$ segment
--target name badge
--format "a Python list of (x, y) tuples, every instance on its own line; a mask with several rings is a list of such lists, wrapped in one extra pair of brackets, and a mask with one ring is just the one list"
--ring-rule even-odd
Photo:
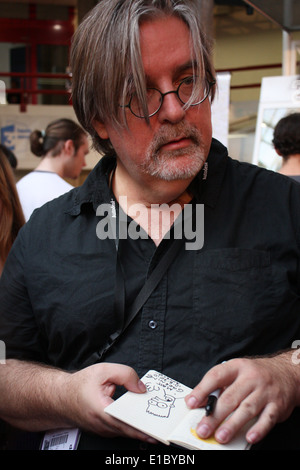
[(77, 449), (80, 437), (80, 430), (76, 428), (72, 429), (58, 429), (53, 431), (49, 431), (45, 433), (41, 446), (41, 450), (75, 450)]

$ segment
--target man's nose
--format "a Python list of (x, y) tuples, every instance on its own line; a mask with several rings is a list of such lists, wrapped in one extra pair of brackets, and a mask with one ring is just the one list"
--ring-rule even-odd
[(158, 117), (161, 122), (166, 122), (166, 121), (174, 123), (180, 122), (184, 117), (186, 112), (183, 107), (184, 105), (179, 99), (179, 98), (175, 91), (173, 92), (169, 92), (164, 95), (163, 103), (158, 113)]

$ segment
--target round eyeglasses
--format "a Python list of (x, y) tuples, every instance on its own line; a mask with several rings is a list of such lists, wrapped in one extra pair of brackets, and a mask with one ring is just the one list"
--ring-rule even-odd
[[(194, 93), (197, 77), (188, 77), (181, 82), (176, 90), (174, 90), (163, 93), (159, 90), (155, 88), (147, 88), (147, 94), (146, 98), (148, 111), (148, 117), (155, 115), (161, 108), (165, 96), (172, 93), (176, 94), (182, 104), (186, 104), (191, 98)], [(190, 104), (190, 106), (195, 106), (200, 104), (205, 101), (209, 94), (212, 86), (215, 85), (216, 81), (209, 81), (205, 79), (202, 86), (197, 90), (195, 99)], [(131, 95), (128, 104), (124, 105), (125, 108), (129, 108), (133, 115), (139, 118), (146, 118), (143, 108), (135, 93)]]

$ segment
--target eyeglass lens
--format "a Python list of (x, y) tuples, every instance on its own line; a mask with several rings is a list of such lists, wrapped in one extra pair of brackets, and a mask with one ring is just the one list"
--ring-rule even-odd
[[(175, 93), (183, 104), (186, 104), (190, 99), (194, 91), (195, 81), (192, 77), (182, 81), (177, 90), (176, 90), (163, 94), (158, 90), (154, 88), (147, 88), (147, 103), (149, 117), (154, 114), (160, 109), (164, 96), (171, 93)], [(202, 86), (199, 88), (197, 93), (191, 104), (192, 106), (199, 104), (206, 99), (210, 90), (210, 84), (205, 80)], [(140, 103), (135, 94), (131, 98), (129, 105), (132, 112), (135, 116), (143, 118), (145, 114)]]

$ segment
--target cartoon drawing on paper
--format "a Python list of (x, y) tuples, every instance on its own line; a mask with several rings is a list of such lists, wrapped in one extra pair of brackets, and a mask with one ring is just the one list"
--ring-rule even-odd
[(183, 390), (181, 384), (174, 380), (170, 379), (162, 374), (155, 372), (154, 373), (149, 371), (150, 372), (146, 376), (148, 380), (145, 384), (148, 392), (153, 392), (152, 396), (148, 399), (146, 412), (152, 415), (163, 418), (169, 418), (172, 408), (175, 408), (175, 401), (179, 398), (183, 398)]
[(147, 413), (160, 417), (167, 418), (169, 417), (171, 409), (175, 407), (174, 402), (175, 404), (175, 399), (173, 396), (169, 395), (164, 392), (164, 397), (161, 397), (157, 396), (153, 397), (148, 400), (148, 406), (146, 410)]

